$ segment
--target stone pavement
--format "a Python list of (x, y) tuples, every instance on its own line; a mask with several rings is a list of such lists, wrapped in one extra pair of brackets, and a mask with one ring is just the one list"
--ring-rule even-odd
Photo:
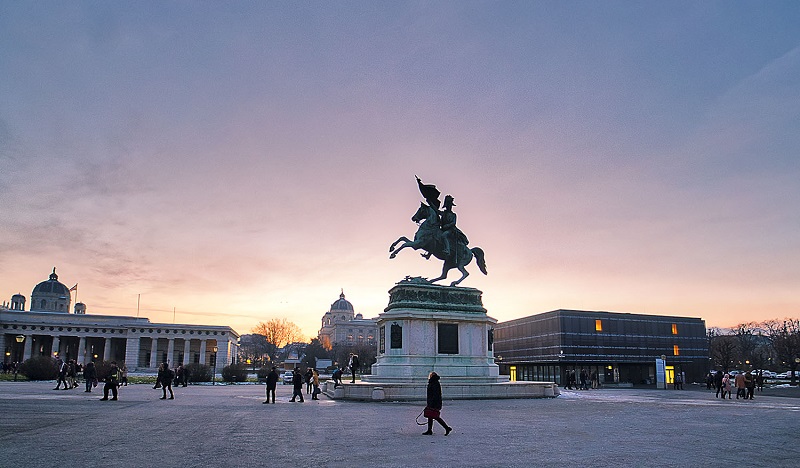
[(278, 404), (263, 405), (264, 385), (196, 386), (175, 389), (176, 400), (158, 400), (162, 392), (142, 383), (121, 388), (119, 401), (99, 401), (98, 388), (90, 394), (78, 389), (53, 391), (53, 382), (0, 382), (0, 467), (81, 466), (169, 467), (322, 466), (404, 467), (409, 466), (543, 467), (668, 466), (800, 466), (800, 399), (758, 395), (754, 401), (718, 400), (705, 390), (679, 391), (624, 389), (565, 391), (556, 399), (446, 401), (441, 415), (455, 429), (447, 438), (436, 424), (433, 436), (424, 436), (414, 420), (421, 411), (421, 403), (360, 402), (306, 399), (305, 403), (289, 403), (290, 386), (278, 386)]

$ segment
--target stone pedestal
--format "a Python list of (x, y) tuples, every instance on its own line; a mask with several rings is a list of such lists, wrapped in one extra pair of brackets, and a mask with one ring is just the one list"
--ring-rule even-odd
[(492, 348), (493, 327), (497, 320), (489, 317), (482, 303), (482, 292), (474, 288), (452, 287), (432, 285), (421, 279), (406, 279), (391, 288), (389, 304), (378, 318), (379, 340), (377, 362), (372, 367), (372, 374), (363, 376), (361, 382), (353, 384), (346, 382), (334, 390), (330, 384), (326, 388), (326, 394), (334, 399), (377, 401), (425, 400), (428, 375), (432, 370), (441, 376), (443, 399), (543, 398), (557, 396), (559, 391), (553, 382), (509, 382), (508, 376), (501, 376), (495, 363)]
[(372, 375), (363, 376), (362, 381), (372, 383), (426, 383), (431, 370), (437, 372), (441, 377), (443, 383), (495, 383), (507, 381), (507, 377), (499, 375), (499, 367), (495, 364), (490, 342), (490, 335), (496, 320), (488, 316), (482, 304), (481, 291), (471, 288), (438, 286), (410, 280), (399, 283), (389, 291), (390, 297), (389, 304), (378, 318), (379, 346), (376, 363), (372, 367)]

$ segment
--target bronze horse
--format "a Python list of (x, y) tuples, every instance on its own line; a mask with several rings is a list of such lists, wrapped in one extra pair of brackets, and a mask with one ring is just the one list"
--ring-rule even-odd
[[(446, 278), (449, 270), (456, 268), (462, 273), (462, 277), (450, 284), (455, 287), (466, 278), (469, 274), (465, 267), (472, 261), (473, 255), (481, 272), (487, 274), (483, 249), (476, 247), (471, 249), (461, 242), (455, 243), (449, 255), (444, 255), (443, 248), (442, 232), (439, 225), (439, 217), (437, 212), (427, 204), (421, 202), (420, 207), (411, 219), (416, 223), (420, 224), (413, 241), (404, 236), (397, 239), (389, 248), (390, 259), (395, 258), (398, 253), (405, 248), (410, 247), (416, 250), (421, 249), (427, 251), (421, 256), (428, 258), (432, 255), (444, 262), (441, 276), (428, 281), (432, 283)], [(399, 242), (405, 242), (399, 247), (395, 249)]]

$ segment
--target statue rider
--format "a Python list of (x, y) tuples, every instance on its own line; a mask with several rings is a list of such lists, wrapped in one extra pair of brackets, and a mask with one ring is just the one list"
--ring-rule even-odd
[(443, 205), (443, 209), (440, 213), (440, 226), (442, 234), (443, 246), (443, 254), (449, 257), (451, 250), (451, 245), (454, 241), (457, 246), (460, 242), (467, 246), (469, 242), (465, 234), (456, 226), (457, 216), (451, 209), (455, 206), (454, 199), (451, 195), (446, 195)]

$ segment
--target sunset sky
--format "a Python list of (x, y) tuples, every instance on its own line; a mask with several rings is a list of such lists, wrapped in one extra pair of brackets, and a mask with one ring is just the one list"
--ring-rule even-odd
[(442, 265), (408, 249), (389, 261), (388, 246), (400, 236), (413, 237), (416, 227), (410, 218), (421, 202), (414, 175), (454, 196), (460, 228), (487, 253), (488, 277), (473, 264), (463, 285), (480, 289), (490, 316), (502, 321), (560, 308), (702, 317), (709, 328), (747, 321), (800, 316), (800, 1), (616, 2), (612, 1), (432, 2), (3, 2), (0, 7), (0, 299), (26, 295), (55, 268), (64, 285), (79, 284), (78, 297), (91, 314), (134, 315), (141, 294), (141, 316), (160, 321), (196, 324), (228, 325), (244, 335), (258, 322), (277, 317), (295, 321), (309, 337), (316, 336), (322, 315), (343, 289), (358, 313), (375, 318), (388, 303), (388, 289), (407, 275), (436, 277)]

